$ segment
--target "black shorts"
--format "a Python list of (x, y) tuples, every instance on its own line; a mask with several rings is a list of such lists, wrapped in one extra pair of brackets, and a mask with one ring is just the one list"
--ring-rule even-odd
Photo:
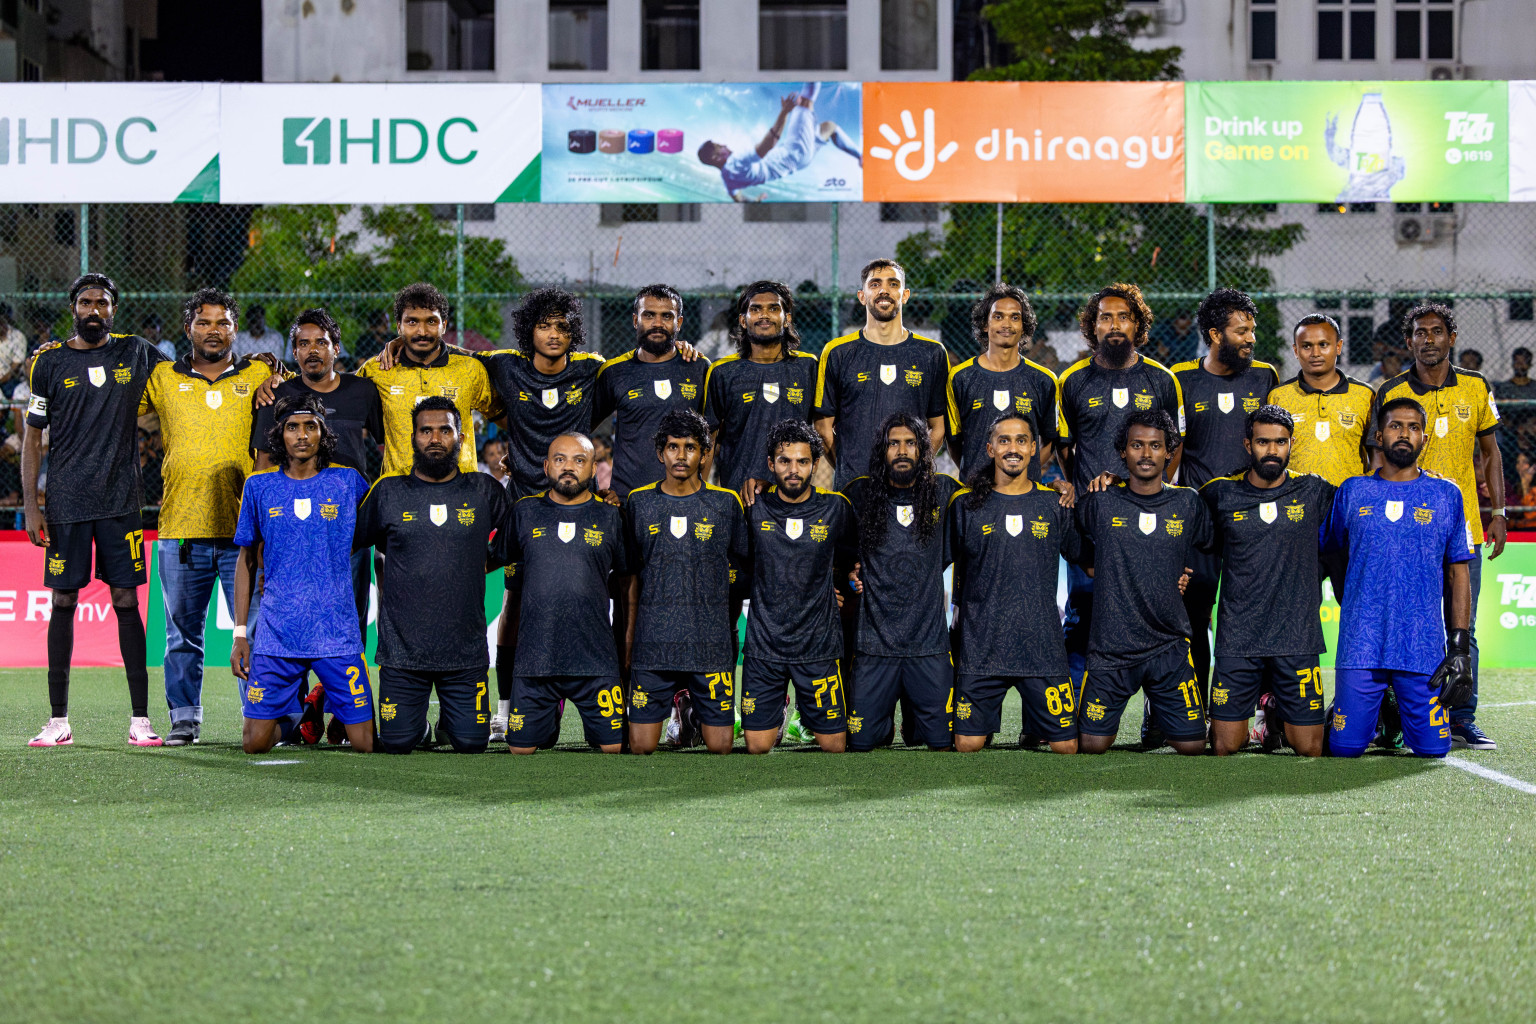
[(485, 751), (489, 740), (489, 700), (487, 694), (488, 671), (485, 667), (444, 672), (426, 672), (381, 666), (378, 671), (379, 717), (379, 745), (384, 752), (407, 754), (419, 744), (425, 731), (431, 694), (435, 687), (439, 703), (438, 739), (447, 738), (457, 753), (477, 753)]
[(1112, 736), (1117, 734), (1121, 716), (1130, 697), (1138, 690), (1144, 690), (1157, 726), (1168, 739), (1182, 741), (1206, 738), (1206, 722), (1188, 640), (1182, 640), (1141, 664), (1125, 668), (1088, 670), (1077, 700), (1080, 732), (1087, 735)]
[(1322, 725), (1326, 719), (1324, 692), (1317, 654), (1260, 658), (1220, 657), (1216, 658), (1216, 677), (1210, 690), (1210, 717), (1219, 721), (1246, 721), (1252, 717), (1262, 689), (1268, 688), (1273, 691), (1284, 721), (1299, 726)]
[(701, 725), (735, 727), (734, 696), (735, 672), (731, 669), (713, 673), (676, 671), (664, 671), (635, 668), (631, 671), (630, 690), (627, 718), (632, 724), (654, 724), (664, 722), (670, 716), (674, 694), (685, 688), (691, 693), (694, 711)]
[(132, 588), (145, 584), (148, 579), (141, 514), (136, 511), (118, 517), (65, 524), (47, 523), (48, 542), (45, 561), (45, 587), (61, 590), (78, 590), (89, 584), (92, 574), (92, 545), (95, 549), (95, 577), (111, 587)]
[(507, 740), (510, 747), (549, 749), (559, 740), (561, 701), (568, 700), (577, 708), (582, 721), (585, 738), (591, 746), (620, 745), (623, 737), (623, 691), (618, 675), (589, 677), (534, 677), (518, 676), (513, 678)]
[(991, 735), (1001, 728), (1001, 711), (1004, 698), (1010, 689), (1017, 689), (1022, 699), (1024, 732), (1051, 741), (1063, 741), (1075, 738), (1077, 734), (1074, 712), (1074, 688), (1069, 678), (974, 676), (961, 676), (956, 685), (954, 734), (968, 736)]
[(932, 749), (945, 749), (952, 745), (952, 721), (954, 690), (954, 675), (950, 654), (916, 657), (886, 657), (860, 653), (854, 663), (854, 684), (849, 703), (848, 732), (850, 750), (866, 751), (891, 743), (894, 735), (894, 711), (900, 699), (916, 718), (916, 737)]
[(743, 729), (753, 731), (777, 730), (782, 725), (789, 685), (794, 684), (796, 705), (802, 720), (817, 734), (834, 734), (846, 731), (847, 701), (839, 660), (798, 664), (784, 664), (748, 656), (743, 662), (741, 708)]

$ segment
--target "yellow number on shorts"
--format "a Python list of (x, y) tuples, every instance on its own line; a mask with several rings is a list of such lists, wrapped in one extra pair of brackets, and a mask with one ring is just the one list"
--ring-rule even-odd
[(946, 714), (952, 714), (954, 709), (954, 689), (952, 686), (949, 690), (946, 706)]
[(1308, 690), (1309, 684), (1317, 696), (1323, 695), (1323, 685), (1320, 666), (1295, 671), (1299, 678), (1299, 696), (1304, 701), (1308, 699)]
[(349, 666), (346, 670), (346, 677), (350, 692), (353, 696), (362, 695), (365, 691), (365, 686), (358, 682), (361, 675), (361, 670), (355, 666)]
[(1073, 711), (1074, 707), (1071, 686), (1067, 684), (1060, 687), (1047, 687), (1044, 692), (1048, 713), (1053, 716), (1059, 716)]
[(723, 687), (726, 700), (733, 696), (734, 673), (725, 673), (711, 673), (707, 675), (710, 696), (710, 700), (721, 699), (717, 696), (716, 689), (717, 685)]
[(142, 557), (143, 547), (143, 530), (137, 530), (126, 533), (124, 538), (129, 545), (131, 558), (136, 561)]
[(608, 689), (599, 689), (596, 699), (601, 713), (605, 717), (610, 717), (621, 712), (623, 703), (622, 689), (618, 686)]
[(1446, 726), (1449, 722), (1449, 714), (1448, 710), (1440, 706), (1438, 696), (1430, 702), (1430, 723), (1432, 727)]
[(1199, 705), (1199, 690), (1198, 683), (1194, 678), (1179, 684), (1179, 690), (1183, 698), (1186, 708), (1191, 708)]
[(483, 710), (483, 706), (487, 693), (487, 681), (483, 680), (476, 683), (475, 705), (475, 709), (477, 713), (477, 724), (483, 724), (487, 721), (487, 717)]

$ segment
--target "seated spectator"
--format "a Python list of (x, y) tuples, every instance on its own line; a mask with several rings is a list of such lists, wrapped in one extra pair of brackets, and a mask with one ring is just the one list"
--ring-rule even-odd
[(354, 343), (351, 349), (351, 369), (380, 353), (385, 345), (394, 338), (394, 333), (391, 329), (388, 312), (384, 310), (375, 310), (369, 316), (367, 329)]
[(479, 471), (490, 475), (505, 487), (509, 486), (510, 475), (504, 464), (507, 449), (505, 440), (498, 436), (486, 441), (480, 449)]
[(286, 338), (277, 330), (266, 325), (264, 305), (254, 304), (246, 309), (243, 315), (245, 328), (236, 333), (232, 349), (236, 358), (270, 352), (276, 355), (283, 354), (286, 344)]
[(600, 491), (611, 489), (612, 473), (613, 469), (611, 444), (606, 436), (599, 435), (591, 438), (594, 446), (595, 470), (595, 478), (597, 487)]
[(12, 306), (0, 301), (0, 393), (9, 398), (15, 388), (25, 377), (25, 365), (28, 354), (27, 340), (25, 334), (13, 324), (14, 316)]
[(1372, 371), (1367, 381), (1373, 388), (1378, 390), (1383, 383), (1401, 373), (1403, 369), (1404, 355), (1399, 349), (1386, 349), (1382, 354), (1381, 361)]
[(174, 361), (177, 357), (177, 348), (174, 340), (164, 336), (162, 320), (158, 314), (150, 313), (143, 318), (140, 325), (139, 333), (162, 353), (166, 359)]
[(1483, 357), (1480, 351), (1475, 349), (1466, 349), (1461, 352), (1457, 365), (1471, 371), (1481, 372), (1483, 364)]
[(1536, 530), (1536, 461), (1528, 451), (1521, 451), (1515, 458), (1511, 492), (1506, 495), (1506, 503), (1510, 506), (1526, 506), (1523, 510), (1512, 514), (1510, 518), (1511, 527), (1522, 530)]
[(1155, 320), (1150, 332), (1150, 350), (1147, 355), (1166, 366), (1179, 362), (1196, 358), (1199, 351), (1199, 338), (1191, 312), (1185, 308), (1175, 313), (1171, 321)]

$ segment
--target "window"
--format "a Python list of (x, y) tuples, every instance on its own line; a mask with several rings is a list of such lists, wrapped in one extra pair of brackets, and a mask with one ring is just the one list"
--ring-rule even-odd
[(700, 66), (700, 5), (698, 0), (643, 0), (642, 17), (642, 70), (698, 70)]
[(881, 0), (881, 68), (888, 71), (913, 70), (936, 70), (938, 66), (938, 45), (937, 0)]
[(1319, 214), (1372, 214), (1377, 212), (1377, 204), (1373, 202), (1354, 202), (1350, 203), (1318, 203), (1316, 209)]
[(1375, 338), (1375, 322), (1373, 317), (1369, 315), (1347, 317), (1345, 321), (1349, 362), (1358, 365), (1368, 365), (1374, 363), (1373, 346)]
[[(495, 218), (496, 206), (492, 203), (473, 203), (464, 205), (464, 217), (466, 221), (486, 221), (493, 222)], [(438, 220), (452, 221), (456, 219), (456, 204), (431, 204), (432, 217)]]
[(847, 70), (847, 5), (845, 0), (759, 0), (759, 64), (761, 70)]
[(830, 222), (830, 204), (820, 203), (783, 202), (779, 203), (742, 203), (744, 223), (785, 223)]
[(1451, 0), (1398, 0), (1394, 16), (1395, 41), (1394, 56), (1400, 60), (1454, 60), (1454, 12)]
[(1525, 297), (1512, 297), (1508, 299), (1508, 319), (1512, 321), (1529, 321), (1536, 320), (1536, 303), (1530, 295)]
[(608, 69), (608, 13), (606, 0), (549, 0), (549, 49), (548, 66), (550, 71), (604, 71)]
[(406, 0), (407, 69), (413, 71), (494, 71), (494, 0)]
[(1250, 0), (1249, 23), (1250, 29), (1249, 33), (1250, 61), (1257, 62), (1277, 60), (1277, 13), (1275, 7), (1275, 0)]
[(29, 59), (24, 57), (20, 59), (21, 71), (19, 80), (25, 82), (42, 82), (42, 69), (40, 65)]
[(1394, 203), (1394, 212), (1400, 214), (1417, 214), (1426, 212), (1433, 214), (1455, 212), (1455, 202), (1431, 202), (1429, 203)]
[(1347, 7), (1342, 0), (1318, 0), (1317, 23), (1317, 59), (1324, 60), (1355, 60), (1374, 60), (1376, 15), (1374, 7), (1375, 0), (1350, 0)]
[(700, 221), (700, 204), (692, 203), (670, 204), (642, 203), (632, 203), (612, 204), (600, 204), (600, 226), (621, 226), (627, 223), (691, 223)]
[(881, 202), (880, 207), (880, 221), (888, 223), (932, 223), (938, 220), (938, 203), (909, 203)]

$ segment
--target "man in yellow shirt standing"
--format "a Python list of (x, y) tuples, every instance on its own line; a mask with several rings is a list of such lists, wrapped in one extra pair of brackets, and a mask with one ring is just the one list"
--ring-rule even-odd
[(197, 742), (204, 713), (201, 705), (205, 623), (215, 581), (222, 587), (228, 607), (234, 608), (233, 588), (239, 549), (233, 543), (243, 485), (253, 466), (249, 443), (253, 396), (272, 371), (264, 362), (232, 355), (239, 308), (233, 298), (214, 289), (201, 289), (184, 303), (183, 323), (191, 342), (191, 352), (177, 361), (156, 364), (138, 408), (141, 415), (152, 407), (159, 416), (165, 454), (163, 466), (164, 491), (159, 522), (158, 556), (167, 632), (164, 666), (165, 688), (172, 726), (164, 745), (181, 746)]

